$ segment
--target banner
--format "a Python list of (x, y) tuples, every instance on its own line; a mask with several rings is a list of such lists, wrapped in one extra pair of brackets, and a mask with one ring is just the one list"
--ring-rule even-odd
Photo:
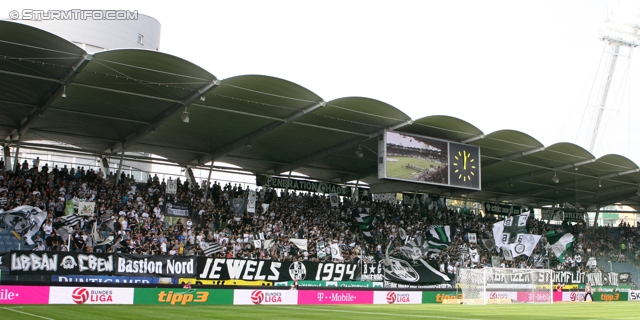
[(470, 243), (477, 244), (477, 237), (476, 233), (468, 233), (468, 242)]
[(176, 279), (172, 278), (144, 277), (113, 276), (105, 276), (71, 275), (54, 275), (50, 278), (52, 282), (77, 283), (112, 283), (135, 284), (177, 284)]
[(190, 203), (188, 202), (182, 202), (172, 203), (170, 202), (165, 204), (165, 215), (167, 216), (178, 217), (190, 217)]
[(298, 304), (298, 291), (282, 290), (251, 290), (235, 289), (233, 292), (233, 304), (236, 305), (294, 305)]
[(294, 262), (286, 261), (258, 260), (246, 259), (233, 259), (211, 258), (197, 257), (197, 279), (228, 280), (237, 279), (248, 280), (287, 281), (296, 279), (302, 280), (347, 281), (356, 279), (356, 271), (359, 266), (355, 264), (335, 263), (322, 263), (306, 261), (298, 261)]
[(29, 246), (34, 244), (31, 238), (33, 236), (39, 231), (41, 226), (46, 219), (47, 213), (39, 208), (31, 206), (20, 206), (11, 210), (0, 213), (7, 229), (11, 230), (13, 234), (21, 240), (25, 240)]
[(133, 304), (149, 304), (176, 305), (184, 306), (185, 305), (232, 305), (234, 297), (234, 290), (222, 289), (193, 289), (171, 288), (135, 288)]
[(338, 245), (338, 244), (334, 244), (336, 243), (330, 245), (332, 259), (343, 260), (345, 260), (344, 259), (341, 254), (341, 251)]
[(413, 261), (408, 259), (392, 257), (388, 257), (392, 266), (384, 266), (384, 263), (381, 259), (379, 263), (383, 264), (382, 268), (384, 279), (390, 281), (399, 283), (422, 284), (430, 284), (441, 283), (450, 281), (447, 275), (441, 273), (422, 259)]
[(317, 304), (373, 304), (373, 291), (352, 291), (342, 290), (338, 291), (324, 290), (302, 290), (296, 291), (298, 294), (298, 305)]
[(373, 304), (422, 304), (422, 292), (418, 291), (374, 291)]
[(485, 214), (504, 215), (508, 215), (506, 216), (512, 215), (521, 214), (521, 206), (497, 203), (485, 202), (484, 207)]
[(105, 254), (95, 253), (85, 254), (72, 252), (52, 251), (12, 251), (2, 256), (2, 261), (12, 274), (82, 274), (101, 275), (114, 274), (114, 258), (112, 254)]
[(152, 255), (138, 255), (114, 253), (116, 269), (115, 273), (119, 275), (140, 276), (140, 275), (147, 276), (182, 277), (191, 277), (195, 276), (196, 268), (196, 256), (174, 256)]
[(79, 202), (78, 205), (78, 213), (79, 215), (88, 216), (94, 216), (95, 214), (95, 207), (96, 203), (94, 202)]
[(618, 274), (613, 272), (587, 272), (565, 271), (553, 271), (553, 283), (555, 284), (559, 283), (564, 284), (584, 284), (588, 282), (594, 287), (597, 286), (609, 286), (607, 285), (617, 286), (619, 285), (618, 280)]
[(631, 301), (640, 301), (640, 291), (636, 290), (631, 290), (633, 291), (629, 291), (628, 296), (628, 300)]
[[(7, 304), (49, 304), (49, 286), (0, 286), (0, 305)], [(18, 317), (14, 319), (20, 319)]]
[(273, 177), (267, 177), (264, 186), (275, 188), (306, 191), (320, 193), (336, 193), (342, 196), (351, 197), (352, 194), (351, 187), (341, 186), (336, 184), (324, 182), (318, 182), (296, 179), (292, 179)]
[(249, 190), (248, 192), (248, 196), (247, 201), (248, 199), (247, 208), (247, 212), (251, 213), (255, 213), (257, 196), (255, 191), (253, 190)]
[(129, 305), (133, 304), (134, 290), (133, 288), (101, 287), (77, 287), (72, 286), (68, 287), (50, 287), (49, 304), (122, 304)]
[(169, 194), (176, 194), (177, 192), (177, 180), (169, 179), (168, 181), (167, 179), (166, 189), (166, 193)]
[(574, 210), (576, 209), (571, 209), (563, 208), (565, 209), (555, 208), (541, 208), (541, 220), (545, 220), (568, 221), (579, 221), (585, 222), (585, 213)]
[(425, 203), (425, 196), (424, 194), (412, 193), (402, 193), (402, 202), (403, 206), (411, 206), (420, 205)]

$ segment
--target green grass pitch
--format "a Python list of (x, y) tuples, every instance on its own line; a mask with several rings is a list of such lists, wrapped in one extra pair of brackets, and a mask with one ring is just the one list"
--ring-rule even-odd
[[(406, 164), (409, 163), (419, 167), (428, 169), (432, 165), (435, 167), (441, 166), (441, 163), (422, 160), (417, 158), (397, 156), (393, 156), (388, 158), (386, 163), (387, 177), (391, 178), (395, 178), (409, 180), (413, 180), (413, 174), (417, 170), (406, 168)], [(389, 159), (394, 159), (398, 161), (389, 161)]]
[(495, 305), (482, 306), (429, 304), (413, 305), (349, 305), (297, 306), (293, 305), (283, 306), (264, 305), (254, 306), (217, 306), (193, 305), (179, 306), (157, 305), (46, 305), (0, 306), (0, 319), (48, 319), (52, 320), (85, 319), (97, 320), (102, 319), (138, 319), (142, 320), (161, 319), (183, 320), (192, 319), (319, 319), (327, 320), (342, 319), (391, 319), (438, 319), (443, 320), (452, 319), (516, 319), (520, 320), (533, 319), (614, 319), (640, 319), (640, 305), (633, 302), (595, 302), (593, 303), (521, 304)]

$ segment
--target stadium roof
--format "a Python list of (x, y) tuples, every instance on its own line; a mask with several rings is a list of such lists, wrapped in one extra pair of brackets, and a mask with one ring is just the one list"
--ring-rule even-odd
[[(212, 160), (233, 164), (256, 174), (278, 175), (293, 170), (318, 180), (341, 183), (358, 180), (368, 183), (372, 192), (422, 192), (472, 200), (507, 202), (538, 207), (551, 204), (568, 203), (588, 209), (620, 202), (640, 209), (640, 167), (627, 158), (617, 155), (607, 155), (598, 159), (582, 148), (572, 143), (559, 143), (545, 147), (534, 138), (518, 131), (506, 130), (485, 134), (473, 125), (460, 119), (436, 115), (413, 120), (393, 106), (371, 98), (349, 97), (326, 101), (310, 90), (289, 81), (263, 75), (246, 75), (220, 80), (209, 72), (183, 59), (159, 52), (134, 49), (110, 50), (90, 55), (72, 43), (40, 29), (8, 21), (0, 21), (0, 129), (4, 145), (20, 144), (28, 146), (32, 141), (48, 140), (66, 143), (95, 155), (118, 156), (121, 151), (151, 153), (183, 166), (201, 166)], [(466, 143), (480, 147), (482, 158), (482, 191), (377, 179), (377, 134), (385, 129)], [(188, 111), (189, 123), (181, 121), (184, 111)], [(362, 158), (354, 154), (360, 145), (363, 151)], [(551, 181), (555, 173), (559, 179), (558, 184)]]

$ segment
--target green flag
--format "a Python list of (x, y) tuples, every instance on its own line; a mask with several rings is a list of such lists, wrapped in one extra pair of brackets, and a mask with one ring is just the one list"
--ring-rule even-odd
[(71, 215), (75, 214), (74, 204), (72, 199), (70, 199), (66, 201), (65, 211), (65, 215)]
[(572, 246), (574, 241), (575, 241), (575, 237), (570, 233), (551, 231), (546, 234), (547, 240), (548, 242), (547, 249), (550, 249), (556, 256), (560, 262), (565, 262), (565, 257), (566, 251)]

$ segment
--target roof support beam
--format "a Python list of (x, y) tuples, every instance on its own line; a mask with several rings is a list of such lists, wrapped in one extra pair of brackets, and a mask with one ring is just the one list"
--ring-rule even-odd
[(148, 122), (135, 120), (133, 119), (117, 117), (110, 116), (97, 114), (72, 110), (57, 108), (51, 107), (47, 110), (52, 111), (75, 114), (80, 115), (98, 118), (115, 120), (120, 121), (126, 122), (130, 122), (142, 124), (148, 124)]
[(582, 165), (594, 162), (597, 160), (595, 159), (590, 159), (582, 161), (566, 164), (558, 167), (550, 168), (547, 170), (541, 170), (520, 175), (513, 177), (500, 180), (484, 185), (485, 188), (492, 188), (502, 186), (528, 178), (532, 178), (537, 177), (553, 172), (561, 171), (572, 168), (576, 168)]
[(309, 106), (303, 109), (293, 112), (280, 121), (273, 122), (231, 142), (226, 145), (219, 148), (213, 152), (193, 161), (200, 165), (220, 158), (241, 147), (243, 147), (258, 139), (299, 118), (308, 113), (310, 113), (326, 105), (326, 102), (322, 101)]
[(312, 163), (318, 160), (343, 151), (354, 146), (379, 135), (382, 130), (395, 130), (404, 126), (409, 125), (414, 122), (411, 120), (407, 120), (386, 128), (381, 129), (377, 132), (371, 133), (364, 137), (358, 137), (340, 144), (333, 146), (310, 155), (305, 156), (285, 165), (273, 168), (273, 172), (276, 174), (289, 171), (293, 171), (307, 164)]
[(482, 135), (473, 136), (466, 139), (461, 140), (462, 143), (467, 144), (467, 143), (482, 139), (486, 138), (484, 134), (480, 134)]
[[(117, 153), (128, 148), (141, 138), (143, 137), (159, 126), (175, 113), (179, 111), (184, 107), (188, 106), (201, 97), (220, 84), (220, 80), (213, 80), (212, 82), (202, 87), (188, 96), (183, 100), (176, 103), (154, 118), (151, 122), (140, 127), (135, 131), (131, 133), (125, 138), (123, 142), (117, 143), (109, 148), (104, 152)], [(151, 97), (155, 99), (159, 97)]]
[(33, 124), (33, 123), (38, 116), (44, 114), (49, 106), (63, 93), (65, 86), (72, 82), (72, 81), (92, 59), (93, 56), (89, 54), (85, 54), (80, 58), (79, 58), (69, 70), (64, 74), (62, 78), (58, 80), (59, 84), (54, 86), (53, 90), (49, 92), (38, 102), (37, 107), (33, 108), (26, 117), (22, 119), (18, 127), (12, 131), (6, 139), (10, 139), (15, 140), (19, 137), (22, 137), (29, 129)]
[(491, 163), (487, 165), (481, 166), (484, 168), (488, 167), (504, 162), (506, 162), (539, 152), (543, 151), (546, 149), (543, 147), (539, 147), (541, 148), (536, 148), (524, 151), (511, 154), (500, 158), (500, 161), (498, 162)]

